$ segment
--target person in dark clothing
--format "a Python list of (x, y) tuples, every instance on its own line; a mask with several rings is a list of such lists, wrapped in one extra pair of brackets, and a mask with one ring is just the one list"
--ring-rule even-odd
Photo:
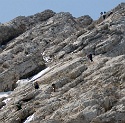
[(112, 10), (108, 15), (109, 16), (113, 14)]
[(91, 60), (89, 61), (93, 62), (92, 55), (91, 53), (88, 55), (86, 56)]
[(21, 104), (19, 101), (18, 103), (16, 103), (17, 110), (21, 110), (22, 109)]
[(104, 13), (105, 14), (106, 14), (105, 10)]
[(56, 90), (55, 91), (56, 87), (55, 84), (52, 84), (52, 88), (54, 93)]
[(39, 89), (39, 85), (37, 81), (34, 83), (34, 88), (37, 89)]
[(106, 12), (104, 12), (103, 17), (104, 21), (106, 17)]
[(103, 12), (101, 12), (100, 14), (102, 17), (103, 13)]

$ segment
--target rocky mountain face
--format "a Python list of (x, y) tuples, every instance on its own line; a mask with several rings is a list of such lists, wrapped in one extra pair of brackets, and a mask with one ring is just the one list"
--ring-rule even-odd
[[(32, 16), (24, 17), (25, 16), (18, 17), (7, 23), (0, 25), (0, 91), (12, 91), (8, 97), (4, 97), (0, 99), (0, 123), (125, 123), (125, 50), (125, 3), (121, 3), (117, 7), (106, 13), (106, 19), (104, 19), (102, 15), (98, 20), (94, 21), (91, 17), (87, 15), (77, 18), (74, 17), (69, 13), (64, 12), (56, 13), (50, 10), (47, 10)], [(93, 62), (90, 62), (86, 55), (90, 53), (93, 53)], [(39, 85), (39, 89), (35, 89), (33, 84), (36, 80)], [(55, 86), (55, 90), (53, 90), (53, 83)], [(21, 107), (19, 110), (19, 104)]]

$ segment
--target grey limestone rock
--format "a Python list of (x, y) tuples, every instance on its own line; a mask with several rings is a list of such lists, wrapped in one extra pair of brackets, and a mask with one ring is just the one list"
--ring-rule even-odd
[[(84, 16), (77, 18), (73, 17), (70, 13), (66, 12), (54, 13), (53, 11), (49, 10), (27, 17), (20, 16), (6, 24), (0, 25), (1, 29), (5, 28), (5, 35), (0, 35), (2, 40), (0, 42), (4, 44), (0, 50), (0, 91), (7, 91), (12, 90), (8, 97), (3, 97), (0, 100), (0, 123), (20, 123), (24, 122), (35, 123), (125, 123), (125, 47), (125, 8), (125, 3), (122, 3), (110, 11), (106, 13), (106, 18), (105, 20), (100, 17), (98, 20), (94, 21), (88, 16)], [(9, 33), (8, 37), (5, 38), (8, 32), (7, 31), (12, 29), (17, 30), (17, 26), (11, 23), (15, 21), (16, 25), (25, 24), (26, 28), (20, 32), (16, 31), (17, 35)], [(33, 83), (37, 81), (39, 85), (39, 89), (35, 89)], [(86, 56), (91, 53), (92, 53), (93, 62)], [(19, 110), (16, 105), (17, 103), (21, 103), (21, 109)], [(9, 37), (14, 36), (11, 41)], [(2, 103), (6, 99), (6, 103)]]

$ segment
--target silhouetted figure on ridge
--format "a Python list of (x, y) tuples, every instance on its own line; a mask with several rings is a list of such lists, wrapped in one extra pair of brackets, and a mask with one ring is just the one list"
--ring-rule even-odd
[(112, 10), (108, 15), (108, 17), (113, 14)]
[(103, 13), (103, 12), (101, 12), (100, 14), (102, 17)]
[(100, 14), (102, 17), (104, 21), (106, 17), (106, 12), (104, 10), (104, 14), (102, 11)]
[(106, 17), (106, 12), (104, 12), (103, 17), (104, 21)]

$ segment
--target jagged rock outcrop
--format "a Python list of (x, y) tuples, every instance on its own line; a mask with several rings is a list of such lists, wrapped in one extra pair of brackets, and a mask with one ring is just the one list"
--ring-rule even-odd
[[(106, 13), (106, 17), (105, 21), (101, 16), (98, 20), (94, 21), (88, 16), (84, 16), (77, 18), (72, 17), (71, 13), (57, 13), (48, 19), (30, 28), (21, 35), (6, 44), (6, 48), (1, 52), (0, 56), (1, 72), (0, 77), (1, 90), (5, 90), (8, 84), (9, 89), (14, 89), (12, 93), (8, 97), (0, 99), (0, 122), (3, 123), (53, 123), (124, 123), (125, 121), (125, 47), (125, 3), (121, 3), (117, 7)], [(94, 54), (93, 62), (90, 62), (86, 55), (90, 53)], [(39, 84), (40, 89), (35, 89), (33, 84), (36, 80)], [(22, 109), (18, 110), (16, 104), (20, 102)], [(55, 84), (55, 93), (53, 89), (52, 84)], [(37, 76), (31, 77), (37, 73)], [(15, 82), (20, 79), (17, 83)]]
[(83, 16), (76, 18), (76, 21), (80, 23), (81, 27), (85, 28), (86, 27), (90, 25), (91, 23), (92, 25), (93, 19), (88, 15), (84, 15), (86, 16)]
[[(0, 90), (11, 90), (15, 87), (15, 83), (18, 79), (31, 77), (32, 76), (46, 67), (44, 60), (47, 60), (45, 59), (43, 60), (44, 57), (46, 57), (45, 55), (52, 56), (54, 52), (58, 52), (54, 50), (59, 43), (61, 47), (61, 49), (65, 46), (64, 50), (66, 53), (70, 52), (74, 50), (73, 46), (71, 45), (67, 46), (68, 42), (61, 44), (60, 44), (63, 40), (67, 39), (70, 35), (74, 33), (80, 28), (71, 15), (72, 14), (66, 13), (59, 13), (49, 19), (48, 20), (37, 25), (16, 38), (11, 42), (10, 42), (4, 50), (0, 55), (1, 59), (1, 65), (0, 72), (1, 70), (0, 80), (1, 86)], [(46, 54), (44, 55), (42, 56), (42, 54)], [(59, 47), (58, 50), (60, 50)]]
[(40, 13), (34, 14), (36, 15), (26, 17), (24, 16), (20, 16), (14, 19), (9, 22), (4, 24), (0, 24), (0, 45), (4, 45), (8, 43), (11, 40), (17, 37), (21, 34), (25, 32), (26, 30), (30, 29), (36, 25), (42, 23), (44, 21), (45, 21), (51, 17), (54, 16), (55, 13), (51, 10), (46, 10)]

